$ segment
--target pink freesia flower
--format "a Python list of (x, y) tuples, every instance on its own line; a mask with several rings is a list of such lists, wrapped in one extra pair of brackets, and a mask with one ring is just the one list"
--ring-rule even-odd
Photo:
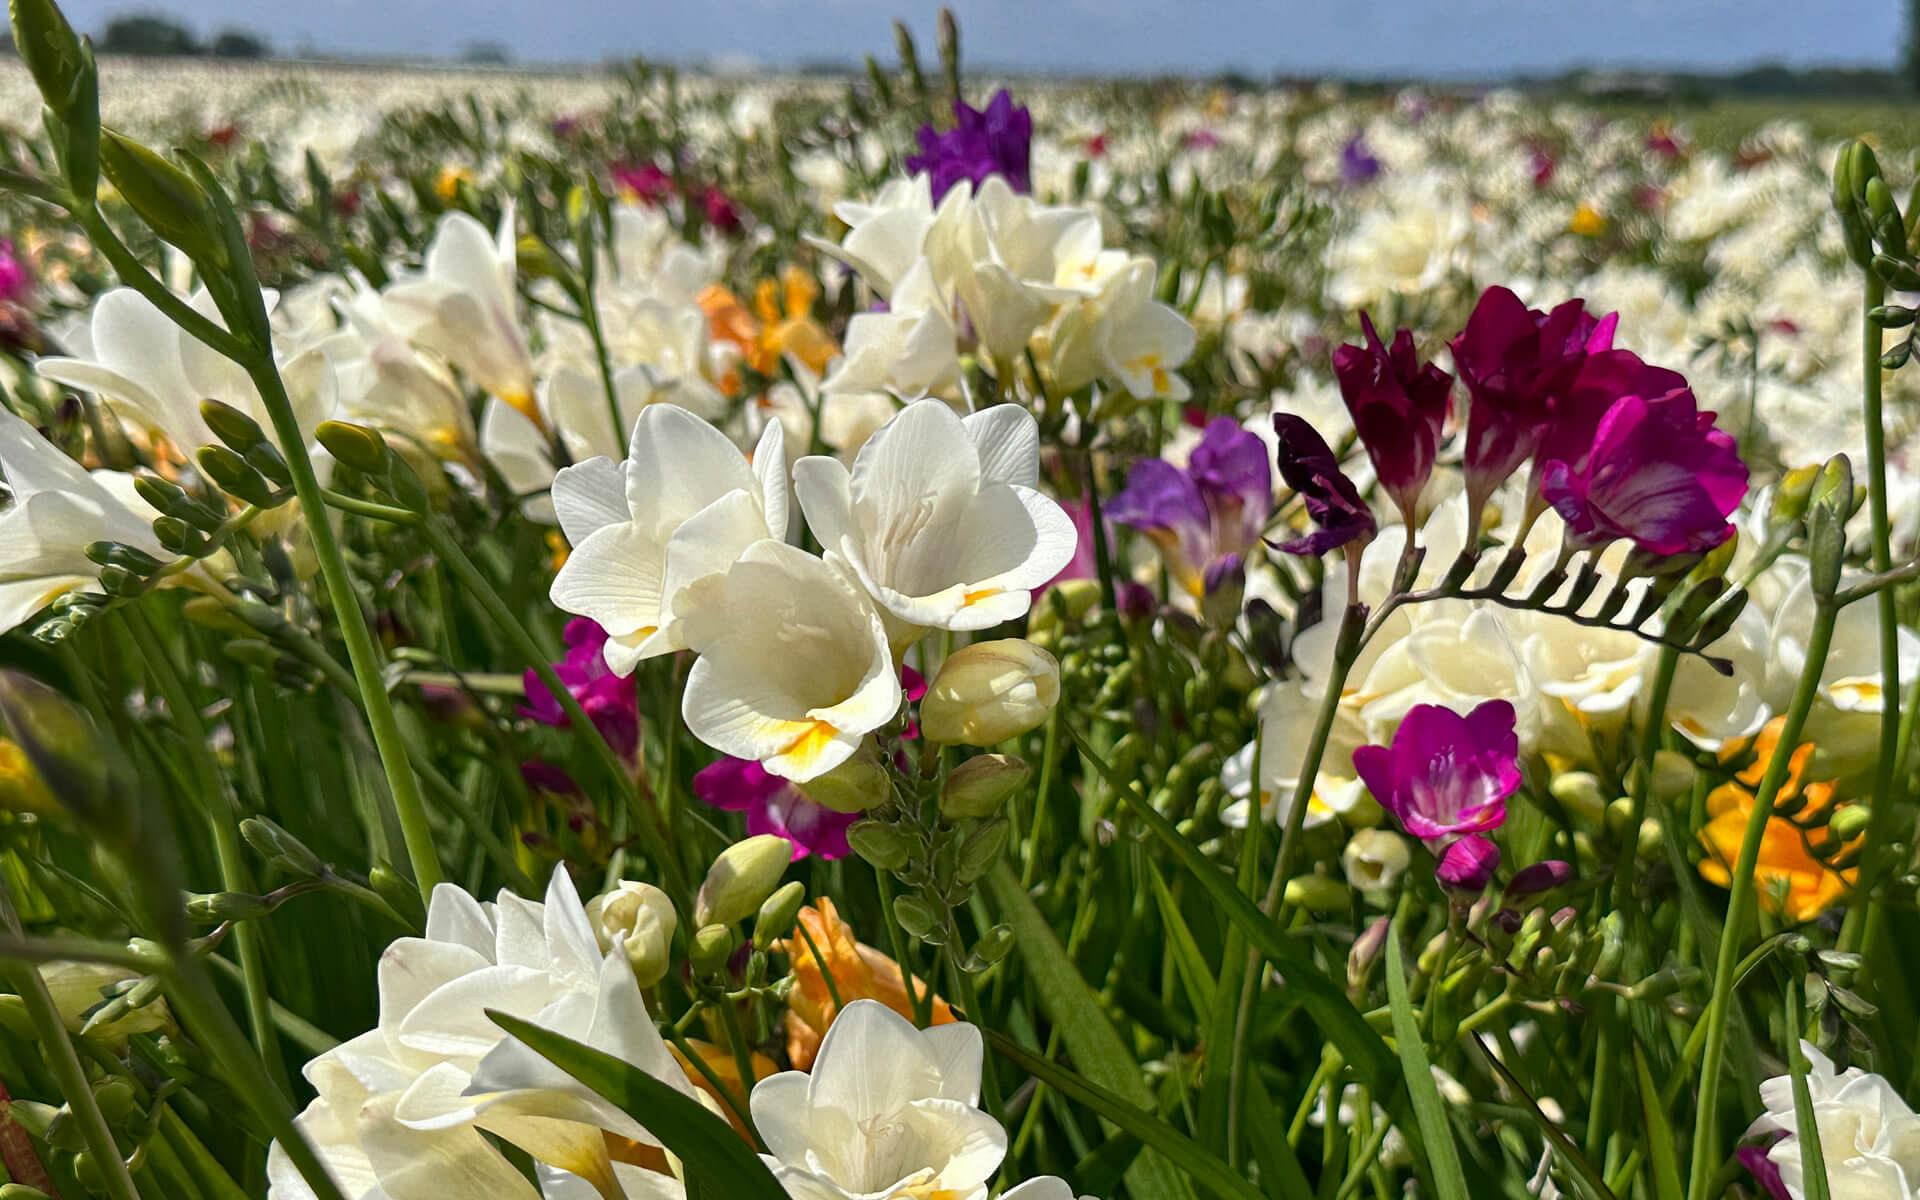
[(1729, 538), (1734, 530), (1728, 519), (1747, 491), (1748, 469), (1739, 456), (1733, 436), (1715, 427), (1715, 414), (1698, 410), (1691, 390), (1680, 388), (1653, 399), (1626, 395), (1613, 404), (1600, 421), (1584, 462), (1548, 462), (1542, 477), (1542, 495), (1565, 519), (1576, 544), (1592, 548), (1624, 537), (1646, 552), (1665, 555), (1708, 550)]
[(651, 205), (660, 203), (673, 193), (673, 181), (671, 175), (653, 162), (636, 164), (615, 164), (609, 172), (617, 191), (628, 197)]
[(1371, 793), (1407, 833), (1433, 845), (1497, 829), (1506, 819), (1505, 800), (1521, 783), (1514, 709), (1507, 700), (1488, 700), (1464, 716), (1439, 705), (1412, 706), (1393, 735), (1392, 746), (1368, 745), (1353, 751), (1354, 768)]
[(838, 859), (850, 853), (845, 830), (859, 818), (859, 814), (835, 812), (810, 800), (790, 781), (767, 773), (759, 763), (735, 758), (723, 758), (696, 773), (692, 784), (695, 795), (709, 806), (726, 811), (745, 812), (748, 835), (774, 834), (792, 842), (795, 861), (815, 853), (824, 860)]
[(15, 303), (26, 303), (31, 297), (34, 280), (32, 271), (25, 257), (19, 253), (13, 240), (0, 238), (0, 302)]
[(1410, 329), (1398, 329), (1390, 348), (1383, 343), (1367, 313), (1361, 316), (1365, 345), (1341, 345), (1332, 353), (1332, 366), (1359, 438), (1367, 450), (1381, 484), (1401, 510), (1409, 527), (1414, 524), (1414, 506), (1431, 473), (1445, 422), (1450, 414), (1452, 377), (1433, 364), (1419, 362)]
[[(562, 633), (567, 650), (553, 669), (615, 751), (631, 763), (638, 752), (640, 726), (634, 678), (617, 676), (605, 663), (603, 651), (607, 632), (590, 618), (573, 618)], [(531, 668), (523, 675), (523, 687), (527, 700), (520, 715), (543, 724), (564, 728), (569, 721), (559, 701)]]
[(1441, 852), (1435, 871), (1436, 878), (1443, 886), (1453, 890), (1468, 892), (1480, 892), (1493, 877), (1501, 858), (1500, 850), (1490, 838), (1476, 834), (1453, 841)]

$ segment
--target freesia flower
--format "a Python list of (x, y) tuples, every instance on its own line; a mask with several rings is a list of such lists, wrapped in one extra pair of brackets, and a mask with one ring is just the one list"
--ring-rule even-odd
[(1449, 842), (1440, 853), (1435, 872), (1436, 879), (1445, 887), (1464, 892), (1476, 892), (1484, 888), (1497, 870), (1501, 857), (1499, 848), (1491, 839), (1481, 835), (1471, 835)]
[[(1838, 1071), (1832, 1061), (1811, 1043), (1801, 1041), (1800, 1051), (1810, 1064), (1806, 1079), (1832, 1196), (1866, 1199), (1909, 1197), (1920, 1191), (1920, 1119), (1885, 1078), (1854, 1068)], [(1798, 1113), (1791, 1074), (1763, 1081), (1759, 1091), (1766, 1111), (1749, 1130), (1749, 1134), (1775, 1132), (1786, 1134), (1767, 1151), (1767, 1157), (1779, 1170), (1780, 1181), (1793, 1200), (1806, 1200), (1805, 1167), (1798, 1132)]]
[(1341, 159), (1341, 180), (1350, 187), (1370, 182), (1379, 176), (1383, 169), (1383, 164), (1369, 149), (1363, 135), (1355, 134), (1342, 146)]
[(1444, 425), (1451, 411), (1452, 377), (1431, 363), (1419, 363), (1411, 331), (1403, 328), (1396, 333), (1390, 349), (1382, 343), (1368, 314), (1361, 314), (1365, 346), (1342, 345), (1332, 353), (1333, 368), (1356, 431), (1371, 460), (1380, 483), (1401, 510), (1406, 524), (1413, 527), (1416, 502), (1432, 471)]
[(1142, 531), (1153, 541), (1173, 578), (1196, 599), (1204, 593), (1204, 576), (1209, 566), (1229, 555), (1244, 555), (1256, 544), (1272, 509), (1271, 471), (1264, 442), (1228, 416), (1210, 421), (1184, 470), (1158, 458), (1141, 460), (1130, 471), (1126, 488), (1112, 498), (1105, 511), (1110, 520)]
[(1377, 532), (1377, 523), (1352, 482), (1341, 470), (1337, 458), (1311, 424), (1292, 413), (1274, 413), (1272, 419), (1278, 440), (1277, 466), (1284, 482), (1300, 496), (1316, 529), (1298, 538), (1276, 544), (1276, 548), (1290, 554), (1317, 556), (1342, 546), (1363, 545)]
[(1038, 428), (1032, 416), (1022, 408), (1002, 404), (961, 419), (945, 402), (930, 399), (914, 402), (868, 439), (856, 456), (851, 472), (835, 458), (805, 457), (795, 465), (795, 488), (809, 526), (824, 548), (841, 558), (888, 618), (895, 647), (903, 648), (927, 629), (980, 630), (1026, 614), (1033, 593), (1071, 560), (1078, 542), (1074, 524), (1057, 503), (1038, 492)]
[(533, 370), (515, 288), (517, 267), (513, 204), (507, 204), (494, 236), (470, 215), (455, 210), (443, 216), (427, 249), (422, 272), (398, 276), (382, 293), (394, 325), (411, 341), (442, 356), (482, 389), (532, 418), (536, 415)]
[(979, 184), (994, 174), (1004, 179), (1018, 193), (1031, 191), (1029, 170), (1032, 117), (1026, 106), (1015, 106), (1006, 88), (995, 93), (985, 110), (976, 110), (956, 96), (953, 104), (954, 126), (943, 133), (926, 124), (916, 134), (921, 153), (906, 158), (905, 167), (912, 172), (926, 172), (930, 177), (932, 194), (937, 201), (960, 182)]
[(1442, 705), (1416, 705), (1406, 713), (1389, 746), (1366, 745), (1353, 752), (1354, 768), (1373, 796), (1408, 833), (1431, 844), (1491, 831), (1505, 822), (1505, 801), (1521, 784), (1514, 707), (1506, 700), (1488, 700), (1464, 716)]
[(723, 572), (755, 541), (786, 536), (788, 501), (782, 426), (768, 423), (751, 463), (713, 426), (679, 406), (654, 403), (643, 408), (634, 424), (626, 461), (596, 457), (563, 469), (554, 478), (553, 505), (563, 531), (574, 549), (552, 584), (551, 597), (558, 607), (593, 619), (606, 631), (605, 660), (616, 673), (628, 675), (641, 660), (688, 646), (681, 626), (680, 597), (701, 579)]
[[(482, 1133), (517, 1146), (546, 1166), (578, 1177), (609, 1195), (675, 1195), (677, 1182), (609, 1159), (609, 1135), (653, 1148), (660, 1144), (642, 1125), (500, 1030), (486, 1015), (488, 1008), (519, 1016), (613, 1055), (691, 1096), (694, 1092), (653, 1025), (625, 954), (617, 946), (604, 954), (572, 884), (563, 868), (556, 870), (543, 904), (502, 891), (496, 903), (484, 905), (452, 884), (435, 888), (424, 937), (395, 940), (379, 961), (381, 1025), (311, 1060), (303, 1071), (318, 1094), (296, 1120), (345, 1194), (358, 1200), (432, 1200), (452, 1194), (531, 1200), (541, 1194)], [(305, 1200), (313, 1195), (276, 1143), (268, 1163), (270, 1200)]]
[(919, 1195), (974, 1200), (981, 1195), (1006, 1153), (1008, 1136), (996, 1121), (978, 1108), (982, 1061), (982, 1037), (973, 1025), (957, 1023), (921, 1030), (883, 1004), (863, 999), (850, 1002), (830, 1027), (809, 1072), (787, 1071), (759, 1082), (751, 1095), (751, 1114), (770, 1152), (761, 1156), (790, 1194), (813, 1200), (870, 1200)]
[[(789, 959), (794, 982), (784, 1020), (788, 1059), (797, 1070), (811, 1069), (824, 1036), (840, 1012), (840, 1004), (864, 999), (879, 1002), (904, 1017), (911, 1017), (915, 1007), (900, 965), (882, 952), (857, 940), (852, 928), (840, 917), (832, 899), (822, 896), (800, 910), (798, 919), (807, 936), (795, 935), (782, 946)], [(936, 995), (931, 998), (931, 1023), (936, 1026), (951, 1023), (956, 1019), (948, 1004)], [(932, 986), (916, 977), (911, 980), (914, 993), (924, 998)]]
[[(605, 655), (608, 633), (588, 617), (569, 620), (562, 635), (567, 651), (553, 669), (616, 752), (631, 762), (637, 752), (640, 728), (635, 682), (610, 670)], [(521, 708), (522, 715), (546, 725), (563, 728), (570, 722), (563, 707), (536, 672), (529, 668), (523, 676), (523, 689), (528, 702)]]
[(902, 691), (880, 616), (843, 567), (770, 539), (750, 545), (723, 575), (715, 575), (686, 614), (685, 643), (700, 654), (688, 676), (682, 711), (690, 731), (704, 743), (726, 755), (757, 761), (772, 775), (802, 783), (828, 772), (851, 756), (866, 736), (891, 721), (901, 708)]
[(31, 298), (34, 284), (33, 272), (26, 258), (18, 250), (13, 240), (0, 237), (0, 302), (15, 304), (24, 304)]
[[(1830, 827), (1806, 829), (1784, 815), (1772, 815), (1768, 820), (1754, 874), (1761, 906), (1792, 921), (1810, 921), (1846, 896), (1857, 880), (1857, 869), (1835, 870), (1813, 852), (1833, 838)], [(1753, 760), (1730, 780), (1707, 794), (1708, 821), (1698, 835), (1709, 853), (1697, 866), (1701, 877), (1720, 887), (1730, 886), (1732, 865), (1736, 862), (1756, 798), (1754, 793), (1776, 749), (1787, 718), (1775, 717), (1751, 741), (1722, 750), (1723, 761), (1751, 753)], [(1838, 810), (1835, 783), (1805, 778), (1816, 749), (1809, 741), (1795, 748), (1788, 761), (1788, 772), (1775, 803), (1800, 800), (1800, 812), (1813, 816)]]
[(1542, 477), (1542, 495), (1566, 520), (1575, 544), (1595, 547), (1623, 537), (1651, 554), (1673, 554), (1710, 549), (1734, 533), (1729, 518), (1746, 494), (1748, 473), (1732, 436), (1714, 427), (1715, 415), (1697, 410), (1692, 391), (1682, 388), (1653, 399), (1630, 395), (1617, 401), (1601, 420), (1585, 463), (1576, 468), (1564, 462), (1549, 462)]
[(745, 812), (748, 835), (777, 835), (791, 842), (794, 860), (814, 854), (827, 861), (844, 857), (850, 852), (845, 831), (861, 814), (836, 812), (810, 800), (795, 784), (766, 770), (759, 762), (725, 757), (695, 773), (692, 784), (695, 796), (708, 805), (719, 810)]

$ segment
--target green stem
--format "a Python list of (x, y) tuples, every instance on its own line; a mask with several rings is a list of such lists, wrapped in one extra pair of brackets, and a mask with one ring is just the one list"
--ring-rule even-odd
[[(1300, 768), (1263, 907), (1270, 916), (1276, 911), (1285, 883), (1297, 854), (1306, 812), (1315, 788), (1318, 772), (1340, 704), (1348, 674), (1365, 641), (1361, 634), (1366, 622), (1365, 608), (1358, 604), (1349, 604), (1343, 612), (1326, 688)], [(1250, 821), (1262, 819), (1261, 780), (1252, 780)]]
[(1665, 712), (1679, 661), (1679, 652), (1671, 646), (1663, 646), (1659, 652), (1636, 764), (1637, 785), (1630, 789), (1631, 812), (1617, 853), (1613, 893), (1613, 909), (1629, 910), (1639, 859), (1639, 836), (1644, 820), (1654, 772), (1654, 763), (1665, 729)]
[(1836, 613), (1829, 597), (1818, 598), (1803, 669), (1776, 744), (1754, 796), (1740, 851), (1732, 870), (1726, 922), (1717, 952), (1711, 993), (1704, 1020), (1706, 1032), (1690, 1173), (1689, 1200), (1710, 1200), (1709, 1186), (1719, 1162), (1718, 1111), (1725, 1045), (1740, 945), (1756, 899), (1755, 875), (1765, 831), (1818, 689), (1818, 682), (1830, 649)]
[(1787, 971), (1787, 1036), (1786, 1057), (1790, 1070), (1798, 1143), (1803, 1156), (1803, 1189), (1807, 1200), (1830, 1200), (1830, 1188), (1821, 1139), (1807, 1077), (1809, 1066), (1802, 1053), (1800, 1042), (1805, 1030), (1805, 1017), (1803, 1009), (1803, 978), (1797, 970)]

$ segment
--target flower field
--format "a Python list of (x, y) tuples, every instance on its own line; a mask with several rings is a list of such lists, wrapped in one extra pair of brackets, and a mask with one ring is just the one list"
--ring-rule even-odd
[(1835, 137), (1841, 118), (1677, 121), (1532, 92), (998, 80), (968, 72), (950, 15), (932, 47), (878, 35), (864, 76), (729, 77), (643, 65), (577, 74), (99, 61), (50, 0), (12, 0), (17, 57), (0, 65), (0, 1200), (661, 1200), (1484, 1200), (1907, 1200), (1920, 1194), (1920, 882), (1913, 746), (1920, 705), (1920, 386), (1912, 356), (1920, 211), (1902, 113)]

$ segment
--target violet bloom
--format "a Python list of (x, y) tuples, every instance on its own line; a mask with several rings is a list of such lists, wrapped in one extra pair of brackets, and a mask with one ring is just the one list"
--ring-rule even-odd
[(937, 203), (952, 187), (963, 181), (977, 185), (993, 174), (1001, 175), (1016, 193), (1030, 193), (1031, 113), (1025, 106), (1015, 106), (1006, 88), (994, 94), (985, 110), (976, 110), (957, 97), (954, 103), (955, 126), (942, 133), (929, 124), (917, 131), (920, 153), (906, 158), (907, 171), (929, 173), (933, 198)]
[[(608, 634), (590, 618), (573, 618), (566, 626), (562, 637), (567, 648), (561, 660), (553, 664), (555, 672), (612, 747), (624, 760), (634, 761), (639, 745), (639, 718), (634, 680), (616, 675), (605, 663), (603, 650)], [(564, 728), (569, 722), (562, 705), (531, 668), (522, 676), (527, 703), (519, 710), (523, 716), (543, 724)]]
[(719, 810), (745, 812), (747, 833), (753, 836), (770, 834), (786, 838), (792, 845), (795, 861), (814, 853), (824, 860), (843, 858), (850, 852), (845, 832), (862, 814), (835, 812), (808, 799), (795, 784), (766, 772), (758, 762), (724, 757), (695, 773), (692, 783), (694, 794), (704, 803)]
[(1440, 705), (1413, 705), (1396, 729), (1391, 746), (1365, 745), (1353, 751), (1354, 768), (1373, 796), (1407, 833), (1433, 846), (1498, 829), (1506, 817), (1505, 801), (1521, 783), (1514, 707), (1507, 700), (1488, 700), (1464, 716)]
[(24, 304), (31, 298), (34, 280), (31, 269), (25, 257), (19, 253), (15, 244), (11, 239), (0, 238), (0, 302)]
[(1284, 543), (1268, 543), (1289, 554), (1315, 556), (1352, 544), (1363, 545), (1377, 533), (1377, 523), (1352, 482), (1341, 470), (1337, 459), (1315, 428), (1303, 418), (1289, 413), (1273, 413), (1272, 421), (1278, 438), (1277, 467), (1284, 482), (1301, 496), (1315, 529), (1306, 535)]
[(1470, 395), (1464, 459), (1471, 510), (1476, 518), (1487, 497), (1535, 453), (1547, 432), (1558, 399), (1571, 387), (1589, 356), (1610, 349), (1618, 315), (1597, 319), (1585, 311), (1584, 300), (1571, 300), (1547, 312), (1529, 309), (1510, 289), (1495, 286), (1482, 293), (1464, 329), (1452, 342), (1455, 366)]
[(1379, 176), (1383, 169), (1381, 161), (1372, 154), (1361, 134), (1356, 134), (1344, 144), (1341, 159), (1341, 175), (1343, 183), (1349, 186), (1356, 186), (1370, 182)]
[(1601, 420), (1584, 464), (1551, 461), (1542, 475), (1542, 495), (1566, 521), (1576, 545), (1592, 548), (1626, 537), (1647, 553), (1668, 555), (1712, 549), (1734, 533), (1729, 518), (1747, 492), (1748, 469), (1739, 456), (1734, 437), (1715, 427), (1715, 414), (1698, 410), (1691, 390), (1680, 388), (1652, 400), (1630, 395), (1616, 401)]
[(1140, 530), (1153, 540), (1170, 574), (1196, 599), (1204, 594), (1204, 574), (1211, 563), (1230, 554), (1245, 555), (1258, 540), (1272, 507), (1272, 481), (1264, 442), (1228, 416), (1209, 421), (1184, 470), (1161, 459), (1142, 460), (1130, 470), (1127, 486), (1106, 506), (1106, 515), (1114, 522)]
[(1390, 348), (1383, 344), (1368, 314), (1361, 315), (1365, 346), (1343, 345), (1334, 350), (1331, 363), (1360, 440), (1367, 450), (1383, 489), (1391, 496), (1409, 528), (1413, 527), (1416, 502), (1431, 474), (1445, 422), (1450, 414), (1452, 377), (1433, 364), (1419, 362), (1410, 329), (1399, 329)]

